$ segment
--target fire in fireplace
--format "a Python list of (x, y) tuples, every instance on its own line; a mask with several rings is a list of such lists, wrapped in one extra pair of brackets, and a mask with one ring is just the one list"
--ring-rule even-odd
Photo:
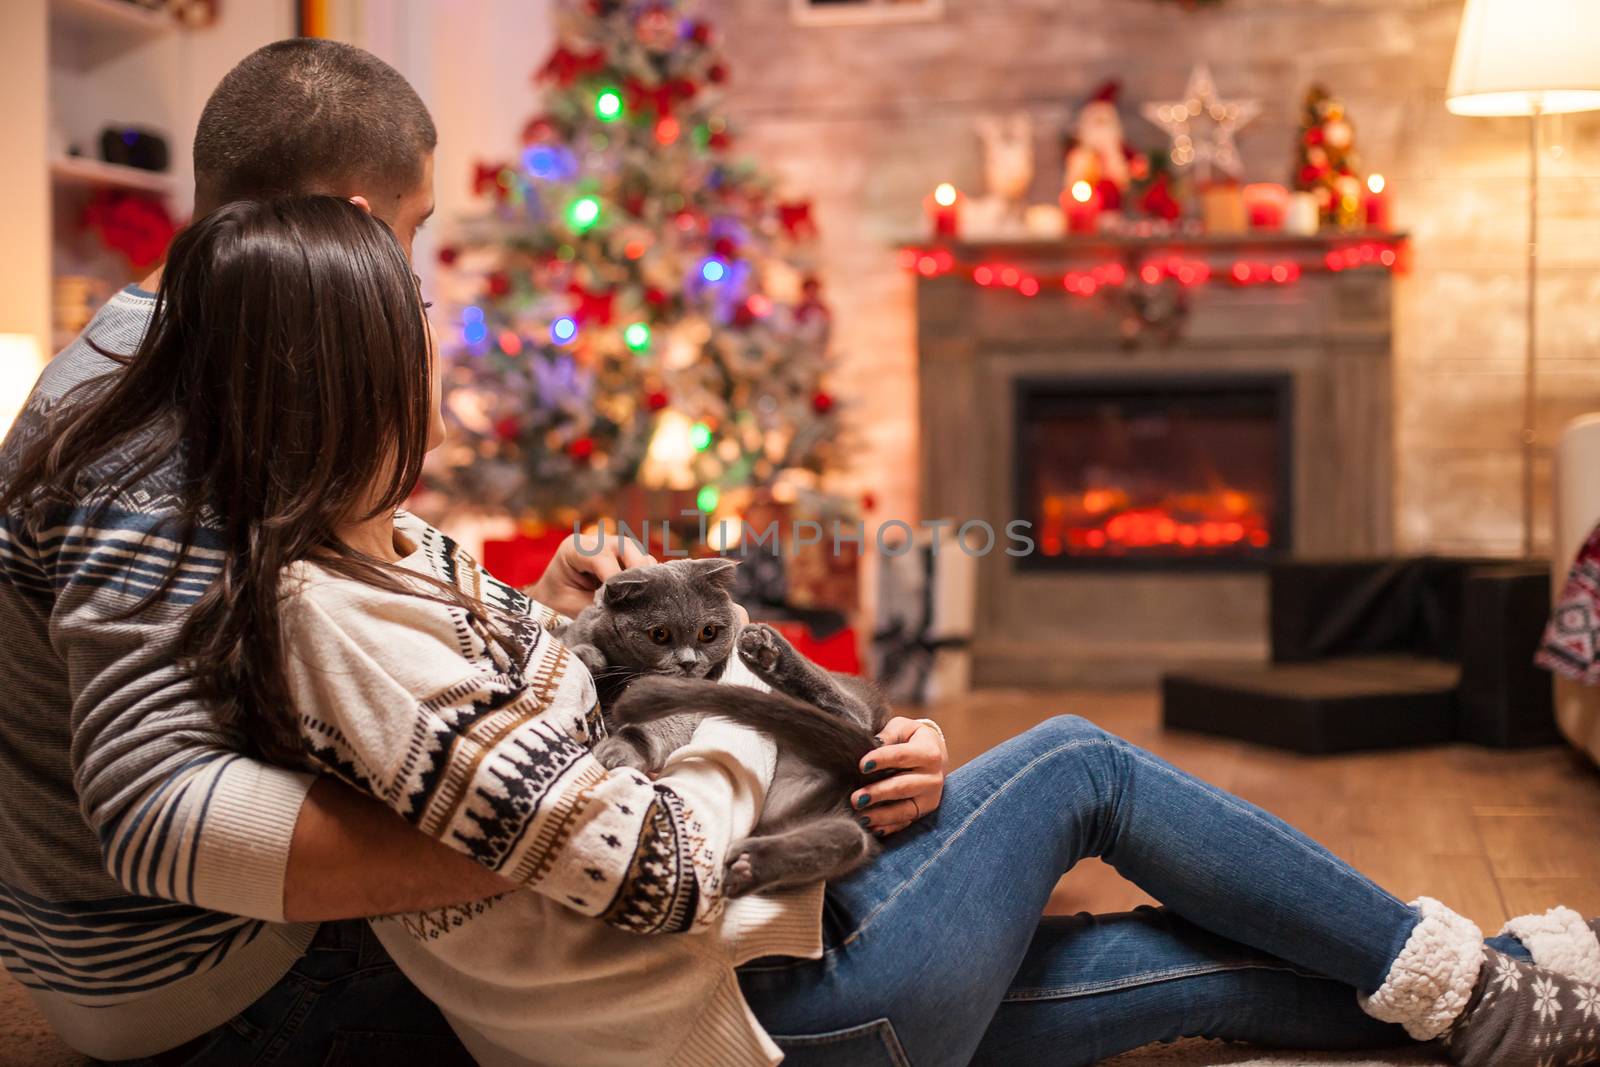
[(1023, 568), (1259, 566), (1290, 547), (1292, 397), (1290, 376), (1215, 375), (1196, 377), (1062, 378), (1018, 380), (1016, 398), (1017, 515), (1032, 522), (1037, 551), (1016, 561)]

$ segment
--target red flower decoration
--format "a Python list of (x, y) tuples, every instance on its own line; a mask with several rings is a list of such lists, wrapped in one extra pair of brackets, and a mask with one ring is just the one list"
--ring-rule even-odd
[(178, 229), (160, 200), (137, 193), (125, 191), (99, 190), (85, 207), (81, 220), (85, 227), (96, 232), (105, 246), (123, 255), (134, 269), (143, 270), (159, 261)]
[(808, 201), (795, 201), (793, 202), (779, 202), (776, 206), (779, 223), (790, 238), (797, 238), (817, 235), (817, 228), (812, 217), (812, 204)]
[(589, 291), (575, 281), (569, 284), (568, 291), (577, 301), (573, 311), (574, 318), (581, 324), (608, 325), (613, 319), (614, 290), (599, 292)]
[(553, 52), (543, 68), (538, 73), (535, 80), (550, 80), (563, 87), (569, 86), (583, 75), (602, 72), (605, 68), (606, 58), (604, 50), (599, 49), (586, 53), (577, 53), (562, 45)]
[(487, 164), (481, 162), (476, 163), (472, 184), (473, 195), (482, 196), (487, 193), (495, 196), (497, 200), (503, 200), (507, 194), (507, 189), (500, 183), (500, 176), (509, 166), (502, 162)]

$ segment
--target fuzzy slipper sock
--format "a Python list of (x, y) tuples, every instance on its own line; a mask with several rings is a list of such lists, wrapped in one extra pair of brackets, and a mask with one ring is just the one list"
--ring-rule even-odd
[(1506, 923), (1500, 934), (1514, 936), (1526, 947), (1536, 965), (1589, 985), (1600, 985), (1600, 928), (1600, 919), (1585, 921), (1581, 915), (1569, 908), (1555, 907), (1540, 915), (1526, 915), (1515, 918)]
[(1600, 1062), (1600, 989), (1489, 949), (1483, 974), (1464, 1013), (1443, 1038), (1452, 1062), (1468, 1067), (1573, 1067)]
[(1486, 951), (1479, 927), (1431, 898), (1423, 897), (1410, 903), (1420, 917), (1378, 991), (1357, 998), (1365, 1013), (1382, 1021), (1401, 1024), (1410, 1036), (1420, 1041), (1432, 1040), (1447, 1031), (1465, 1009), (1477, 983)]

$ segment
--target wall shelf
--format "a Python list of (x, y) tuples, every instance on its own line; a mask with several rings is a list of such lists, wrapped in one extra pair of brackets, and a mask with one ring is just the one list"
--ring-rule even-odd
[(83, 157), (65, 157), (51, 160), (50, 173), (53, 181), (62, 184), (95, 186), (140, 191), (167, 196), (175, 191), (175, 181), (171, 174), (104, 162)]

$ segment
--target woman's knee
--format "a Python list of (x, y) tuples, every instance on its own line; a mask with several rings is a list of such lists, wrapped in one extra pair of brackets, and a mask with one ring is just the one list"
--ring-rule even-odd
[(1085, 743), (1105, 742), (1115, 740), (1113, 736), (1092, 722), (1078, 715), (1059, 715), (1046, 720), (1030, 730), (1030, 735), (1037, 735), (1038, 739), (1053, 747)]

